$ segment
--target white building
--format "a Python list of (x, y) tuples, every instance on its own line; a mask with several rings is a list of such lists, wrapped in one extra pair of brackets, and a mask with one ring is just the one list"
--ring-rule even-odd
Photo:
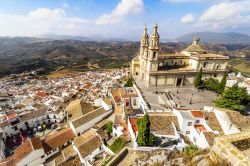
[(173, 108), (173, 113), (177, 116), (180, 128), (180, 132), (188, 137), (191, 142), (201, 148), (210, 148), (208, 147), (210, 146), (208, 141), (206, 138), (206, 133), (213, 132), (211, 133), (219, 134), (218, 132), (214, 132), (207, 124), (203, 112), (199, 110), (185, 109), (175, 108), (174, 110)]
[(249, 95), (250, 93), (250, 78), (244, 77), (240, 72), (236, 75), (235, 73), (230, 73), (228, 74), (228, 78), (226, 83), (226, 87), (232, 87), (234, 85), (238, 85), (240, 87), (246, 88), (247, 91)]

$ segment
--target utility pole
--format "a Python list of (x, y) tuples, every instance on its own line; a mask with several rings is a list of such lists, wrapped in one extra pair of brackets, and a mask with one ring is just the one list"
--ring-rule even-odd
[(157, 86), (158, 82), (157, 78), (158, 78), (156, 75), (156, 94), (158, 94)]

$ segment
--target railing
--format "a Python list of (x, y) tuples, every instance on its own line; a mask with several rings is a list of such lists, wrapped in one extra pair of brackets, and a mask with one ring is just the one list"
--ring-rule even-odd
[(167, 70), (175, 69), (184, 68), (190, 65), (171, 65), (173, 66), (167, 65), (163, 65), (165, 66), (158, 66), (158, 71)]

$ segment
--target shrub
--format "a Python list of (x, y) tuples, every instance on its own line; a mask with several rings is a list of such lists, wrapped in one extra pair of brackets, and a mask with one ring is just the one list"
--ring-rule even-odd
[(113, 123), (110, 121), (109, 121), (106, 126), (106, 129), (107, 133), (110, 133), (108, 134), (112, 133), (113, 127)]
[(205, 80), (204, 83), (206, 89), (211, 90), (217, 92), (218, 92), (219, 86), (219, 81), (210, 77), (210, 78)]
[(199, 152), (199, 150), (197, 146), (193, 144), (191, 144), (187, 146), (183, 149), (183, 156), (186, 157), (192, 157), (198, 154)]
[(127, 141), (126, 140), (122, 138), (119, 138), (115, 140), (111, 146), (108, 147), (115, 153), (117, 153), (125, 147)]
[(242, 111), (245, 109), (245, 105), (249, 103), (250, 99), (250, 94), (249, 96), (245, 88), (237, 87), (239, 86), (235, 85), (234, 86), (224, 91), (221, 97), (215, 100), (214, 101), (215, 105), (222, 108), (227, 108), (238, 111)]

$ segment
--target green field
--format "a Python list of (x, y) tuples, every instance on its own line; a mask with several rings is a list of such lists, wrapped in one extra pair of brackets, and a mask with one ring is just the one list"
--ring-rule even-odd
[(229, 69), (232, 71), (237, 72), (241, 72), (246, 75), (249, 76), (250, 76), (250, 59), (248, 58), (249, 59), (245, 58), (233, 58), (235, 59), (230, 59), (229, 62)]

